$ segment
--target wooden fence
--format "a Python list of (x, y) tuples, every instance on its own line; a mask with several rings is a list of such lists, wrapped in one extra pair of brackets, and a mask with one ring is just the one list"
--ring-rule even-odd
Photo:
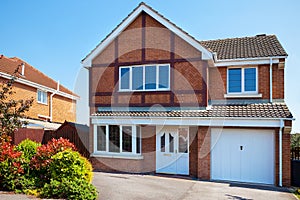
[(75, 145), (77, 149), (80, 154), (89, 159), (90, 153), (88, 149), (89, 147), (89, 127), (85, 125), (82, 125), (69, 122), (65, 122), (60, 128), (55, 131), (46, 131), (45, 130), (43, 139), (42, 144), (45, 144), (53, 138), (58, 139), (61, 137), (67, 139)]
[(300, 160), (300, 147), (295, 147), (291, 149), (291, 159), (294, 160)]

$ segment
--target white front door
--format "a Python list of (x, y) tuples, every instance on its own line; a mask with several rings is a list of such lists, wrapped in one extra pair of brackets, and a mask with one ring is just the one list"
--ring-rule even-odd
[(275, 170), (275, 147), (274, 132), (271, 130), (243, 129), (212, 129), (211, 134), (211, 179), (218, 180), (226, 180), (243, 182), (247, 182), (269, 184), (274, 184)]
[(189, 173), (189, 135), (188, 128), (183, 128), (165, 127), (163, 128), (158, 128), (156, 139), (156, 172), (159, 173), (177, 174), (188, 175)]

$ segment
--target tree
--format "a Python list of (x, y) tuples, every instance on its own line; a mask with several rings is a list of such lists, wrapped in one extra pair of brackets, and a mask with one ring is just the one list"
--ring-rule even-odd
[(291, 134), (291, 148), (298, 147), (300, 147), (300, 133), (294, 133), (296, 134)]
[(25, 112), (29, 110), (29, 109), (32, 105), (33, 101), (33, 98), (26, 100), (20, 99), (22, 100), (16, 100), (12, 99), (12, 95), (16, 92), (14, 91), (13, 90), (13, 85), (18, 77), (17, 76), (19, 72), (18, 71), (21, 65), (18, 65), (15, 71), (9, 80), (1, 82), (0, 85), (0, 137), (4, 136), (5, 135), (12, 135), (15, 130), (19, 128), (24, 124), (26, 124), (26, 121), (22, 121), (19, 119), (25, 118)]

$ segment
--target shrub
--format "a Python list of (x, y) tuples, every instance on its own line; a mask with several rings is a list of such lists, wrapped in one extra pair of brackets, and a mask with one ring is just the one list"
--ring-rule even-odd
[(50, 184), (46, 183), (42, 189), (40, 195), (43, 198), (58, 198), (71, 199), (82, 200), (80, 199), (92, 200), (96, 199), (98, 194), (97, 193), (96, 188), (90, 183), (83, 179), (78, 179), (70, 180), (66, 178), (62, 178), (62, 179), (58, 181), (58, 180), (51, 179)]
[(87, 182), (91, 182), (92, 178), (92, 167), (89, 161), (78, 153), (69, 149), (66, 150), (58, 153), (53, 156), (52, 157), (52, 161), (50, 165), (50, 169), (51, 177), (57, 180), (59, 180), (65, 178), (69, 180), (72, 180), (77, 178), (86, 180)]
[(25, 160), (25, 161), (29, 163), (33, 156), (36, 154), (37, 150), (38, 147), (42, 145), (41, 144), (33, 141), (29, 139), (26, 139), (24, 140), (16, 146), (16, 150), (22, 152), (22, 156)]
[(24, 169), (22, 165), (23, 161), (21, 157), (22, 153), (15, 150), (15, 146), (11, 144), (11, 139), (9, 138), (4, 138), (6, 139), (1, 138), (0, 141), (0, 188), (8, 190), (12, 190), (16, 189), (18, 183), (24, 173)]

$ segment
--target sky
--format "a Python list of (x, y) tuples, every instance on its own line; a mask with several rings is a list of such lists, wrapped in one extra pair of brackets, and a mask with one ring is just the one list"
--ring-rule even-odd
[[(78, 76), (81, 66), (80, 61), (141, 2), (137, 0), (116, 0), (112, 1), (96, 0), (51, 0), (46, 1), (30, 0), (23, 1), (19, 0), (1, 0), (0, 5), (0, 53), (8, 57), (19, 57), (60, 83), (72, 90), (78, 82)], [(270, 0), (189, 0), (185, 1), (179, 0), (145, 0), (144, 2), (162, 14), (167, 18), (199, 40), (219, 39), (236, 37), (253, 36), (260, 34), (275, 34), (289, 55), (286, 62), (285, 75), (285, 99), (296, 120), (293, 124), (293, 132), (300, 132), (300, 83), (299, 79), (300, 71), (300, 0), (294, 0)]]

